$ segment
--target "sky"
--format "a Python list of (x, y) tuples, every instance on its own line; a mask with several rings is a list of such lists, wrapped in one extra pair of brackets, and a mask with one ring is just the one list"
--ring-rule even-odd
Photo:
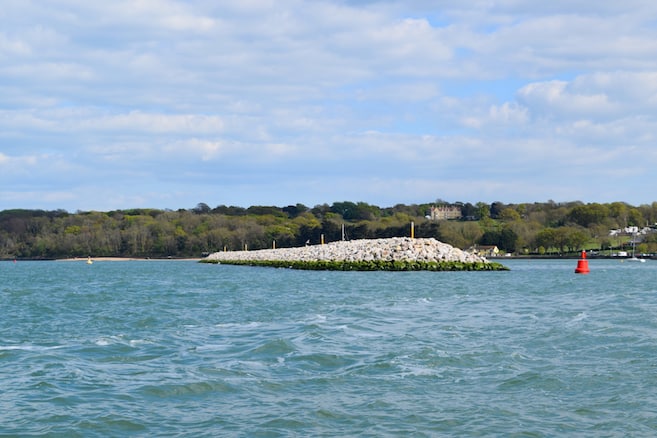
[(636, 206), (657, 201), (657, 2), (642, 0), (555, 0), (548, 2), (521, 0), (246, 0), (223, 2), (208, 0), (116, 0), (105, 2), (74, 0), (25, 0), (4, 2), (0, 11), (0, 210), (16, 208), (79, 211), (143, 208), (178, 209), (199, 205), (282, 206), (300, 203), (311, 206), (343, 201), (364, 202), (383, 207), (443, 200), (450, 202), (625, 202)]

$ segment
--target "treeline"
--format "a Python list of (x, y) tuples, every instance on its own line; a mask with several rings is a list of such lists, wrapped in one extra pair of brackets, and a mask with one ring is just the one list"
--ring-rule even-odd
[[(415, 237), (432, 237), (460, 248), (468, 248), (474, 245), (495, 245), (505, 252), (528, 254), (563, 253), (584, 249), (617, 249), (630, 244), (629, 236), (611, 237), (609, 231), (633, 226), (641, 228), (657, 223), (657, 202), (636, 207), (622, 202), (606, 204), (574, 202), (564, 203), (549, 202), (528, 204), (478, 203), (449, 203), (439, 200), (435, 203), (403, 205), (383, 208), (362, 202), (339, 202), (308, 207), (302, 204), (283, 207), (267, 206), (238, 207), (221, 205), (213, 208), (202, 202), (193, 208), (176, 210), (136, 209), (101, 212), (94, 211), (70, 213), (64, 210), (0, 210), (0, 258), (46, 258), (119, 256), (128, 257), (197, 257), (214, 251), (298, 246), (345, 239), (378, 238), (408, 236), (413, 222)], [(460, 220), (433, 220), (429, 217), (432, 206), (449, 207), (460, 210)], [(636, 249), (641, 252), (657, 252), (657, 234), (648, 233), (641, 236)]]

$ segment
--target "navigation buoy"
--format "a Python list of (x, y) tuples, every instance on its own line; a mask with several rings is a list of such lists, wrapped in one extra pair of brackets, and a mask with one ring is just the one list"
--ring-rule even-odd
[(582, 251), (581, 253), (581, 257), (578, 261), (577, 266), (575, 270), (575, 273), (582, 274), (587, 274), (590, 272), (588, 264), (588, 260), (586, 258), (586, 251)]

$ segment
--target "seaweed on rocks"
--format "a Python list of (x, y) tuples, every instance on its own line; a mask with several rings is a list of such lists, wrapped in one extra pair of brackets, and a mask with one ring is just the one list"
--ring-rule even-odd
[(203, 263), (216, 263), (310, 270), (375, 271), (492, 271), (509, 270), (500, 263), (491, 262), (480, 256), (468, 253), (433, 239), (390, 238), (341, 242), (334, 242), (329, 244), (294, 248), (246, 251), (221, 252), (215, 253), (202, 260)]

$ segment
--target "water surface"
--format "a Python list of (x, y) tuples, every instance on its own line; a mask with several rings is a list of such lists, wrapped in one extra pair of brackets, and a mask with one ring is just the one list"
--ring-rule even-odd
[(590, 260), (590, 275), (574, 275), (575, 260), (504, 260), (511, 272), (323, 272), (201, 264), (185, 261), (77, 262), (0, 262), (0, 435), (133, 436), (577, 436), (654, 436), (657, 432), (657, 261), (635, 264), (613, 260)]

